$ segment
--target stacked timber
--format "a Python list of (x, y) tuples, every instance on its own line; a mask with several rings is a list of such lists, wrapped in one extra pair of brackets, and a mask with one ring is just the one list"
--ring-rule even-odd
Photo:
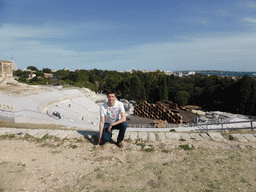
[(133, 115), (141, 117), (148, 118), (155, 120), (161, 120), (169, 122), (167, 123), (172, 123), (181, 124), (182, 122), (182, 116), (178, 113), (174, 113), (172, 110), (165, 106), (165, 104), (161, 102), (159, 102), (156, 104), (151, 104), (145, 101), (144, 102), (134, 107), (134, 111)]

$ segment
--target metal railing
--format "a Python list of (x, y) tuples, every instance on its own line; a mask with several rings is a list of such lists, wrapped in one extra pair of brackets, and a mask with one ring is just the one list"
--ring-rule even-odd
[(177, 128), (181, 125), (173, 124), (167, 124), (163, 126), (159, 127), (156, 126), (158, 125), (152, 124), (127, 124), (127, 127), (132, 128)]
[[(191, 127), (195, 127), (195, 131), (205, 131), (203, 132), (212, 131), (222, 131), (226, 130), (245, 129), (249, 129), (253, 130), (256, 129), (256, 116), (250, 116), (238, 115), (235, 117), (239, 117), (244, 119), (244, 121), (227, 121), (223, 122), (217, 121), (212, 121), (196, 123), (179, 124), (166, 124), (160, 128), (170, 128), (168, 129), (183, 127), (181, 128)], [(47, 124), (59, 124), (61, 120), (65, 125), (65, 122), (70, 122), (71, 118), (63, 116), (60, 119), (57, 117), (49, 115), (51, 114), (45, 115), (39, 112), (31, 111), (28, 110), (14, 111), (4, 109), (0, 109), (0, 120), (22, 123)], [(128, 122), (128, 127), (133, 128), (157, 128), (156, 124), (129, 124)], [(85, 119), (84, 120), (80, 119), (73, 118), (71, 122), (82, 124), (88, 124), (92, 125), (93, 124)], [(98, 123), (94, 124), (98, 126)]]

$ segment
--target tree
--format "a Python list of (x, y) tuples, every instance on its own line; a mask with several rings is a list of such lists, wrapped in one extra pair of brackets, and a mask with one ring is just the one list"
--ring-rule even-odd
[(167, 84), (167, 80), (166, 76), (161, 76), (160, 80), (159, 81), (159, 85), (158, 83), (160, 90), (160, 100), (168, 100), (168, 93)]
[(141, 90), (141, 85), (140, 80), (137, 76), (133, 76), (130, 80), (130, 87), (131, 85), (130, 89), (131, 99), (135, 100), (136, 101), (140, 100), (141, 94), (140, 96)]
[(44, 72), (42, 71), (39, 71), (35, 72), (36, 76), (37, 76), (40, 77), (38, 76), (43, 77), (44, 76)]
[(28, 65), (27, 70), (38, 71), (38, 69), (34, 66), (29, 66)]
[(46, 73), (51, 73), (51, 69), (47, 68), (43, 68), (43, 72)]
[(38, 77), (36, 77), (38, 76), (34, 77), (28, 81), (31, 83), (34, 83), (32, 82), (38, 83)]
[(27, 83), (27, 78), (24, 76), (20, 76), (22, 77), (19, 77), (18, 81), (22, 83)]
[(114, 77), (109, 77), (107, 80), (105, 87), (105, 90), (104, 91), (115, 89), (119, 82), (119, 79), (118, 79)]
[(190, 98), (190, 94), (186, 91), (178, 91), (176, 94), (175, 98), (174, 96), (174, 101), (180, 106), (182, 106), (188, 104), (188, 102)]

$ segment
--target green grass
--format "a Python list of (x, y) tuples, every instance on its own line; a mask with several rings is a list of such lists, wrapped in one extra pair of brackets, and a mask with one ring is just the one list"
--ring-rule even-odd
[(179, 145), (179, 147), (185, 150), (192, 150), (193, 148), (194, 147), (190, 148), (192, 147), (188, 147), (190, 146), (186, 144), (187, 145)]
[(141, 146), (142, 150), (146, 145), (145, 143), (136, 143), (137, 146)]
[(155, 150), (151, 148), (150, 148), (144, 149), (145, 152), (151, 152)]
[(70, 147), (73, 149), (75, 149), (79, 147), (76, 145), (72, 145), (71, 143)]

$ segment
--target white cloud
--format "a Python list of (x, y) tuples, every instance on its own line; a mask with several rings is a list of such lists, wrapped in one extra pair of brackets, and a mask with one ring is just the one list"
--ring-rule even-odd
[[(255, 63), (256, 59), (256, 34), (252, 33), (236, 34), (232, 33), (220, 34), (215, 33), (202, 35), (203, 34), (193, 35), (179, 36), (180, 42), (171, 42), (151, 44), (145, 44), (120, 50), (93, 51), (89, 52), (72, 50), (64, 46), (59, 45), (52, 40), (51, 43), (45, 44), (42, 39), (36, 37), (46, 33), (45, 31), (41, 31), (36, 28), (31, 27), (21, 28), (14, 26), (11, 27), (6, 25), (0, 29), (0, 59), (9, 59), (13, 56), (18, 67), (25, 68), (30, 65), (37, 66), (39, 69), (44, 68), (61, 69), (67, 67), (73, 69), (83, 68), (88, 69), (96, 68), (100, 69), (117, 70), (136, 68), (139, 69), (145, 69), (186, 70), (201, 70), (206, 69), (233, 70), (256, 71), (256, 67)], [(21, 41), (19, 37), (24, 35), (29, 38), (22, 39)], [(8, 31), (8, 29), (17, 29), (17, 32)], [(33, 41), (29, 37), (34, 37)], [(26, 36), (26, 33), (31, 34)]]
[(256, 7), (256, 2), (252, 1), (247, 1), (246, 4), (250, 7), (255, 9)]
[(248, 23), (251, 23), (256, 24), (256, 18), (254, 17), (246, 17), (241, 20)]

